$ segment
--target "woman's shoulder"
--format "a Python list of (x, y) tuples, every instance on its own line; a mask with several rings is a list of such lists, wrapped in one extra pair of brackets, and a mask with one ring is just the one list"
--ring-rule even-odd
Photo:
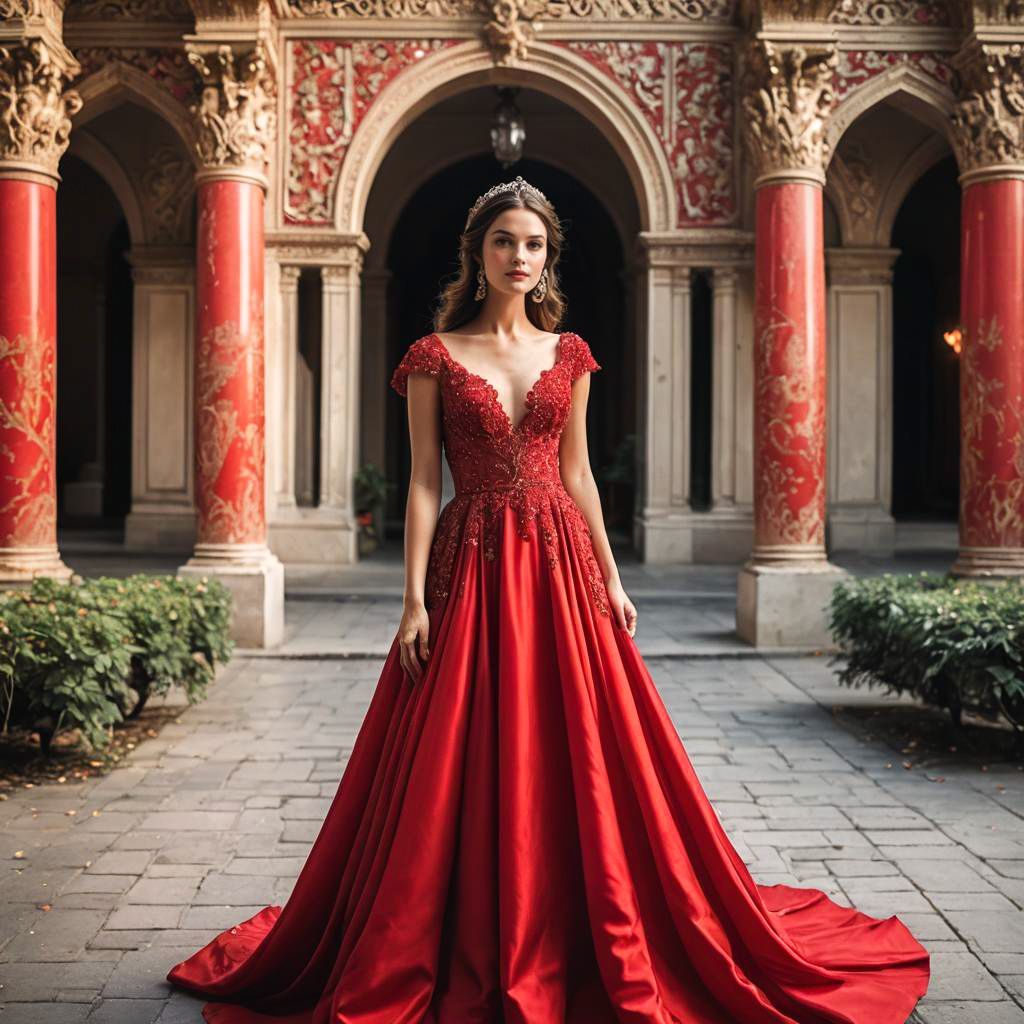
[(562, 332), (561, 339), (561, 347), (562, 358), (570, 369), (572, 379), (575, 380), (584, 373), (601, 369), (600, 365), (594, 358), (587, 342), (577, 333), (573, 331)]
[(409, 375), (417, 372), (436, 377), (440, 371), (443, 360), (443, 352), (436, 334), (430, 333), (417, 338), (409, 347), (394, 371), (390, 383), (392, 388), (404, 397), (407, 393), (407, 383)]

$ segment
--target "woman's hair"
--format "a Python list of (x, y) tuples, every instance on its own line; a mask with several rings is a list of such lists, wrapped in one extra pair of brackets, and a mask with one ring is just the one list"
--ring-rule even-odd
[(519, 192), (512, 190), (501, 192), (482, 204), (460, 235), (459, 244), (459, 272), (444, 288), (433, 316), (433, 330), (448, 331), (470, 321), (479, 311), (482, 301), (474, 298), (478, 283), (476, 279), (477, 270), (482, 264), (481, 254), (484, 237), (490, 225), (499, 214), (508, 209), (525, 208), (535, 212), (545, 224), (547, 235), (547, 290), (542, 302), (534, 302), (531, 293), (527, 293), (525, 304), (528, 319), (542, 330), (552, 331), (560, 324), (567, 305), (558, 285), (557, 266), (564, 240), (562, 225), (551, 203), (529, 188)]

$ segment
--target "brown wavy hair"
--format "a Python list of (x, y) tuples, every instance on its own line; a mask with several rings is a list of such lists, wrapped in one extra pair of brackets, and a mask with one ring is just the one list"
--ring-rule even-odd
[(531, 189), (500, 192), (482, 204), (461, 234), (459, 240), (459, 272), (443, 289), (433, 316), (433, 330), (439, 332), (454, 329), (473, 319), (479, 311), (484, 300), (475, 299), (477, 267), (482, 265), (481, 255), (483, 240), (488, 228), (498, 215), (507, 209), (524, 208), (535, 212), (544, 222), (547, 233), (547, 256), (545, 265), (548, 273), (547, 290), (542, 302), (535, 302), (528, 293), (525, 304), (528, 319), (541, 330), (552, 332), (561, 322), (566, 310), (566, 301), (559, 288), (557, 266), (564, 245), (564, 230), (552, 204)]

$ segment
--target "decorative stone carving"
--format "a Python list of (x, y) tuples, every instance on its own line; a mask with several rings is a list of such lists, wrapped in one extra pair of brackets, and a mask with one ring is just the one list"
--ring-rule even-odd
[(559, 44), (580, 55), (617, 82), (644, 115), (664, 147), (673, 172), (679, 204), (678, 226), (687, 226), (728, 222), (734, 216), (733, 177), (733, 99), (732, 48), (724, 44), (625, 40), (605, 41), (579, 40)]
[(826, 122), (836, 103), (833, 81), (838, 63), (838, 54), (835, 45), (794, 45), (783, 48), (767, 40), (752, 39), (748, 45), (742, 87), (742, 104), (746, 115), (745, 132), (749, 155), (757, 177), (793, 171), (809, 172), (823, 181), (829, 152), (824, 130)]
[(877, 211), (879, 186), (874, 170), (874, 162), (864, 146), (859, 142), (845, 141), (830, 164), (830, 171), (842, 191), (852, 224), (854, 228), (866, 222)]
[[(729, 23), (734, 19), (735, 0), (533, 0), (538, 12), (530, 16), (544, 20), (597, 19), (661, 19), (700, 22)], [(489, 14), (500, 22), (494, 11), (500, 1), (492, 0), (287, 0), (292, 16), (330, 16), (342, 18), (381, 18), (460, 17)], [(503, 7), (513, 8), (517, 6), (516, 0), (504, 0)]]
[(189, 203), (193, 179), (193, 168), (183, 151), (169, 146), (162, 146), (155, 150), (149, 158), (141, 179), (141, 192), (150, 226), (150, 242), (160, 244), (185, 242), (181, 228), (183, 206)]
[(191, 9), (185, 0), (74, 0), (68, 7), (65, 17), (68, 22), (99, 21), (107, 21), (111, 19), (166, 23), (191, 23), (193, 18)]
[(290, 43), (290, 93), (285, 218), (290, 224), (329, 224), (333, 221), (334, 193), (338, 172), (356, 128), (383, 88), (404, 69), (416, 64), (428, 53), (459, 43), (460, 39), (432, 40), (381, 39), (375, 40), (295, 40)]
[(840, 0), (827, 19), (833, 23), (861, 26), (934, 26), (943, 27), (952, 25), (950, 5), (946, 0)]
[(497, 65), (509, 65), (526, 59), (529, 45), (535, 37), (536, 29), (531, 20), (542, 14), (546, 6), (543, 0), (488, 0), (487, 5), (490, 9), (490, 19), (483, 28), (483, 36)]
[(1024, 47), (1019, 43), (1005, 45), (980, 43), (975, 40), (969, 43), (954, 59), (963, 79), (963, 96), (952, 115), (955, 144), (961, 172), (978, 171), (995, 165), (1024, 167)]
[(0, 47), (0, 162), (38, 171), (56, 178), (59, 160), (67, 147), (71, 128), (71, 118), (83, 105), (76, 92), (63, 90), (69, 68), (58, 64), (47, 45), (36, 37), (23, 43)]
[(263, 178), (276, 126), (274, 103), (275, 83), (268, 61), (268, 55), (262, 40), (236, 47), (226, 44), (211, 46), (186, 44), (188, 58), (202, 79), (202, 93), (199, 103), (190, 107), (196, 119), (197, 150), (202, 166), (207, 169), (240, 169)]
[(140, 70), (176, 100), (186, 106), (193, 102), (198, 91), (195, 73), (184, 51), (179, 47), (83, 47), (73, 51), (81, 69), (79, 81), (115, 62), (119, 62)]
[(880, 74), (900, 65), (910, 65), (923, 72), (939, 83), (953, 89), (957, 87), (957, 73), (944, 54), (931, 51), (877, 50), (844, 50), (840, 52), (836, 80), (836, 96), (841, 101), (851, 92)]
[(50, 5), (43, 0), (0, 0), (0, 19), (5, 20), (21, 19), (19, 20), (44, 19), (50, 11)]
[(972, 0), (963, 5), (967, 27), (974, 28), (1001, 26), (1024, 26), (1024, 5), (1014, 0)]

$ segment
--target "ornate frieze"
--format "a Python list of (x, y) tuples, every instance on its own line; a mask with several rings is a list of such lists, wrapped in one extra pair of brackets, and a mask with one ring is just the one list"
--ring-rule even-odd
[(733, 84), (731, 47), (719, 44), (622, 40), (618, 41), (573, 41), (560, 44), (588, 60), (625, 90), (650, 124), (666, 152), (672, 170), (679, 202), (679, 227), (729, 222), (734, 216), (733, 175)]
[(187, 44), (186, 51), (202, 82), (201, 98), (191, 108), (196, 120), (196, 148), (202, 167), (208, 170), (238, 169), (263, 178), (276, 127), (276, 117), (274, 105), (275, 83), (264, 42), (258, 40), (234, 46), (227, 44)]
[(950, 0), (839, 0), (827, 18), (830, 23), (857, 26), (901, 26), (946, 27), (952, 24)]
[(933, 51), (875, 50), (842, 50), (839, 55), (835, 84), (836, 95), (839, 100), (845, 99), (852, 91), (892, 68), (904, 65), (911, 66), (921, 71), (943, 85), (955, 90), (958, 76), (947, 55)]
[(72, 118), (83, 103), (77, 93), (64, 89), (68, 73), (74, 69), (65, 62), (58, 63), (47, 44), (37, 37), (21, 43), (0, 47), (0, 164), (6, 164), (56, 177), (58, 163), (68, 144)]
[(961, 172), (966, 173), (996, 166), (1014, 165), (1024, 168), (1024, 47), (1020, 44), (987, 44), (973, 41), (954, 58), (963, 80), (962, 96), (952, 116), (955, 144)]
[(745, 132), (749, 155), (757, 177), (795, 171), (808, 172), (823, 179), (828, 157), (828, 145), (825, 135), (826, 122), (835, 106), (834, 78), (839, 56), (834, 45), (780, 45), (756, 37), (748, 43), (742, 84), (742, 103), (745, 114)]
[[(288, 6), (293, 16), (326, 16), (342, 18), (381, 18), (460, 17), (490, 15), (498, 21), (515, 10), (523, 17), (545, 21), (576, 19), (658, 19), (700, 22), (729, 23), (734, 19), (736, 0), (525, 0), (460, 0), (288, 0)], [(528, 15), (523, 10), (527, 3), (532, 13)], [(507, 9), (503, 12), (496, 12), (499, 6)]]
[(339, 169), (357, 126), (384, 86), (404, 69), (416, 64), (425, 54), (456, 44), (459, 40), (381, 40), (328, 41), (296, 40), (291, 43), (291, 94), (289, 100), (288, 149), (285, 219), (290, 224), (325, 225), (333, 221), (334, 191)]
[(74, 54), (81, 67), (81, 73), (77, 76), (79, 81), (115, 62), (120, 62), (141, 71), (177, 101), (187, 106), (195, 100), (198, 90), (196, 76), (183, 48), (161, 47), (83, 47), (75, 50)]
[(69, 22), (98, 21), (107, 21), (113, 19), (154, 23), (191, 23), (193, 19), (192, 11), (186, 0), (69, 0), (65, 14), (65, 20)]

